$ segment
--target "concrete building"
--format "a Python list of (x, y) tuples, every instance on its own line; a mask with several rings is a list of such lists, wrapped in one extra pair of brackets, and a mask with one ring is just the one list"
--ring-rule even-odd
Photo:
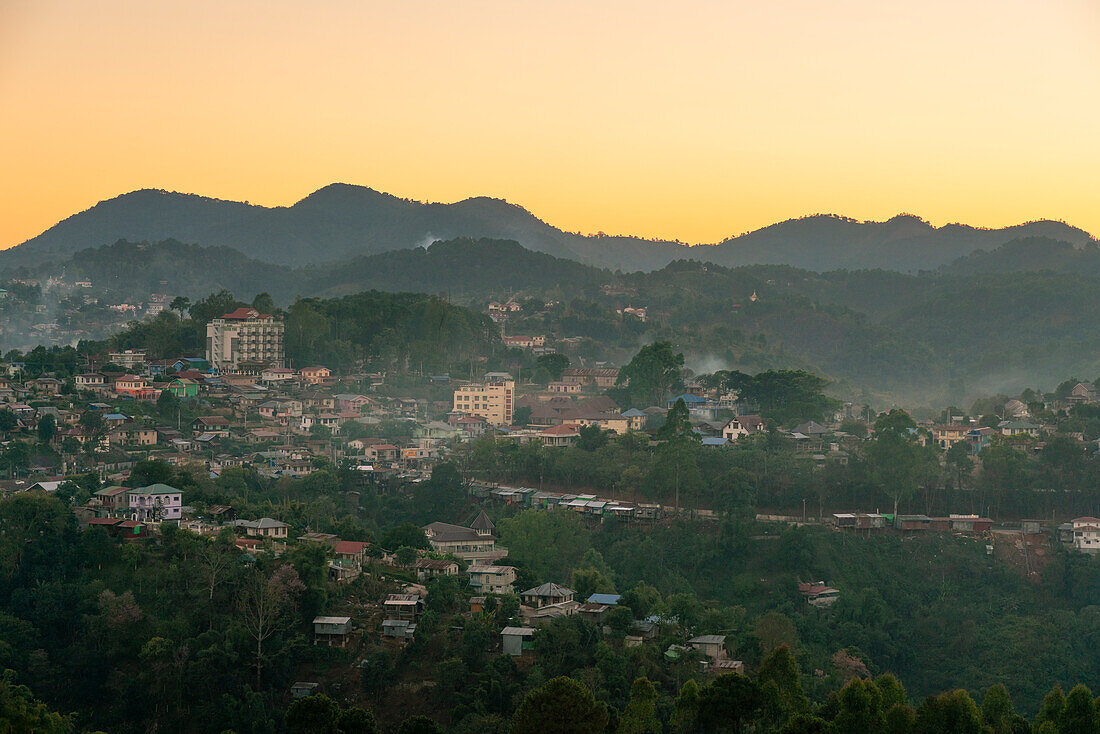
[(491, 376), (487, 374), (485, 383), (467, 385), (454, 390), (453, 410), (467, 415), (482, 417), (491, 425), (510, 425), (513, 421), (515, 384), (511, 376), (499, 373)]
[(128, 507), (134, 519), (143, 522), (156, 522), (170, 520), (179, 520), (182, 515), (182, 496), (179, 490), (164, 484), (154, 484), (142, 488), (130, 491), (128, 495)]
[(1100, 519), (1093, 517), (1080, 517), (1072, 520), (1073, 545), (1076, 550), (1088, 554), (1100, 553)]
[(513, 592), (513, 584), (516, 579), (515, 568), (510, 566), (483, 565), (475, 565), (470, 567), (465, 571), (469, 578), (469, 584), (477, 593), (502, 594)]
[(278, 367), (283, 366), (285, 325), (282, 321), (269, 314), (262, 314), (254, 309), (243, 307), (213, 320), (207, 325), (207, 341), (206, 356), (212, 368), (219, 372), (237, 369), (243, 362)]
[(109, 352), (107, 357), (109, 363), (119, 366), (128, 371), (140, 370), (144, 368), (146, 361), (146, 354), (145, 350), (126, 349), (121, 351)]
[(482, 511), (469, 528), (440, 522), (431, 523), (423, 528), (432, 550), (438, 553), (453, 555), (472, 565), (479, 566), (488, 566), (507, 555), (507, 549), (496, 547), (496, 541), (492, 534), (493, 526), (488, 517)]

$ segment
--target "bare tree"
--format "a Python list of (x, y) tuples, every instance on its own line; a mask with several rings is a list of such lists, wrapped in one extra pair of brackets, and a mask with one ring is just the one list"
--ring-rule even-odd
[(254, 570), (242, 585), (238, 599), (242, 623), (249, 636), (256, 642), (256, 689), (260, 691), (262, 676), (264, 643), (287, 624), (290, 614), (294, 610), (299, 593), (305, 588), (293, 567), (283, 564), (268, 578), (259, 570)]

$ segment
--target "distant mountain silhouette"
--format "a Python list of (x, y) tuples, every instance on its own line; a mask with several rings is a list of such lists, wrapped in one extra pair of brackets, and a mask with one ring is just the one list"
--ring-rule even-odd
[(402, 199), (361, 186), (332, 183), (289, 207), (267, 207), (158, 190), (141, 190), (116, 197), (70, 217), (23, 244), (0, 253), (0, 268), (62, 260), (80, 250), (126, 240), (133, 242), (175, 240), (207, 246), (230, 247), (253, 259), (283, 265), (335, 262), (360, 256), (427, 245), (434, 241), (466, 237), (516, 240), (526, 248), (592, 265), (627, 271), (655, 270), (676, 259), (695, 259), (730, 266), (750, 264), (784, 264), (812, 270), (879, 268), (907, 271), (938, 268), (979, 249), (990, 250), (1012, 240), (1029, 237), (1047, 237), (1080, 246), (1092, 241), (1088, 233), (1059, 222), (1042, 221), (1001, 229), (979, 229), (957, 224), (936, 228), (908, 214), (882, 222), (862, 222), (826, 214), (781, 222), (716, 244), (690, 248), (677, 243), (624, 236), (584, 236), (559, 230), (520, 207), (498, 199), (478, 197), (451, 204), (428, 204)]
[(1010, 272), (1045, 271), (1094, 275), (1100, 275), (1100, 246), (1089, 244), (1083, 247), (1077, 247), (1068, 242), (1042, 237), (1030, 237), (1011, 241), (991, 251), (978, 250), (941, 268), (942, 273), (963, 275)]
[(779, 223), (725, 241), (712, 247), (709, 255), (693, 251), (691, 257), (728, 266), (759, 264), (783, 264), (820, 272), (837, 269), (887, 269), (905, 272), (935, 269), (980, 249), (990, 250), (1015, 239), (1040, 237), (1063, 241), (1080, 248), (1094, 240), (1087, 232), (1059, 222), (1040, 221), (999, 229), (982, 229), (954, 223), (937, 228), (912, 215), (899, 215), (885, 222), (863, 222), (831, 215), (816, 215)]

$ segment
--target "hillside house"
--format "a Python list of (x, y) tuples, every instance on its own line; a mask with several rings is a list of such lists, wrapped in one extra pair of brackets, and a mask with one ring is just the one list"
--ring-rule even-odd
[(326, 384), (331, 381), (331, 370), (323, 366), (303, 367), (299, 372), (302, 383), (310, 385), (319, 385)]
[(292, 699), (296, 699), (314, 695), (320, 684), (316, 682), (304, 682), (300, 681), (292, 684), (290, 691)]
[(576, 425), (585, 427), (594, 425), (604, 430), (611, 431), (618, 435), (626, 434), (630, 429), (631, 420), (618, 413), (594, 413), (578, 412), (569, 417), (570, 422)]
[(1070, 406), (1079, 405), (1091, 405), (1097, 403), (1098, 399), (1098, 392), (1096, 386), (1091, 383), (1080, 382), (1075, 385), (1065, 400)]
[(1086, 516), (1072, 519), (1073, 548), (1081, 552), (1091, 554), (1100, 553), (1100, 518)]
[(847, 530), (859, 530), (868, 531), (885, 529), (888, 525), (886, 516), (878, 513), (834, 513), (832, 517), (833, 523), (838, 529)]
[(62, 384), (60, 380), (52, 377), (41, 377), (36, 379), (27, 381), (26, 386), (31, 388), (39, 393), (50, 395), (54, 395), (59, 392)]
[(895, 527), (900, 530), (905, 531), (926, 531), (930, 529), (931, 519), (929, 516), (921, 514), (898, 514), (895, 519)]
[(138, 521), (145, 522), (178, 521), (182, 516), (182, 495), (180, 490), (164, 484), (153, 484), (139, 489), (131, 490), (128, 495), (128, 508), (133, 519)]
[(289, 526), (283, 522), (267, 517), (256, 520), (237, 520), (233, 522), (234, 526), (245, 531), (245, 534), (250, 537), (263, 538), (269, 538), (283, 540), (287, 538)]
[(932, 435), (934, 444), (939, 448), (945, 450), (949, 449), (957, 443), (967, 440), (968, 435), (971, 429), (970, 426), (958, 424), (935, 426), (932, 429)]
[(472, 438), (476, 438), (485, 434), (489, 428), (488, 422), (482, 416), (463, 416), (456, 416), (453, 421), (455, 427), (462, 431), (465, 436)]
[(107, 379), (102, 373), (95, 372), (78, 375), (74, 378), (74, 385), (79, 390), (102, 390), (105, 388)]
[(116, 395), (122, 397), (126, 397), (143, 400), (156, 399), (160, 391), (151, 387), (149, 381), (144, 377), (130, 374), (119, 377), (113, 382), (113, 389)]
[(352, 629), (351, 618), (346, 616), (318, 616), (313, 621), (315, 639), (313, 644), (323, 644), (342, 648), (346, 645)]
[(369, 397), (358, 394), (345, 394), (335, 394), (335, 407), (337, 411), (344, 412), (354, 412), (360, 414), (366, 414), (375, 403)]
[(412, 435), (416, 438), (430, 439), (444, 441), (459, 438), (462, 434), (462, 430), (447, 423), (436, 421), (432, 421), (427, 423), (417, 425), (413, 430)]
[(993, 521), (989, 518), (981, 517), (977, 515), (971, 515), (951, 514), (948, 519), (951, 529), (960, 532), (988, 532), (992, 527)]
[(746, 415), (733, 418), (723, 426), (721, 433), (723, 437), (730, 441), (735, 441), (743, 437), (758, 433), (764, 429), (764, 424), (762, 418), (758, 415)]
[(260, 374), (261, 383), (270, 384), (276, 384), (285, 382), (294, 379), (296, 375), (295, 370), (283, 367), (269, 367), (262, 370)]
[(166, 389), (178, 398), (183, 399), (198, 397), (199, 392), (199, 385), (196, 381), (185, 378), (174, 378), (168, 385)]
[(691, 639), (687, 642), (692, 648), (698, 652), (704, 657), (713, 662), (727, 659), (726, 651), (724, 646), (726, 637), (723, 635), (703, 635)]
[(386, 619), (405, 620), (411, 622), (415, 622), (423, 611), (423, 601), (418, 594), (389, 594), (387, 598), (382, 605), (383, 614)]
[(648, 416), (643, 412), (635, 408), (631, 408), (620, 415), (628, 421), (628, 431), (642, 431), (646, 427)]
[(501, 633), (503, 654), (515, 657), (523, 656), (524, 651), (533, 650), (533, 641), (536, 630), (530, 627), (505, 627)]
[(467, 568), (466, 573), (469, 579), (469, 584), (477, 593), (494, 594), (509, 594), (513, 592), (513, 584), (516, 579), (515, 568), (510, 566), (475, 566)]
[(562, 381), (568, 384), (576, 384), (582, 386), (592, 386), (602, 388), (610, 388), (615, 386), (619, 373), (618, 368), (566, 368), (562, 374)]
[(443, 559), (419, 558), (414, 565), (418, 581), (424, 581), (435, 577), (457, 575), (460, 566), (455, 561)]
[(366, 542), (352, 541), (338, 541), (333, 548), (331, 564), (339, 569), (357, 573), (361, 571), (366, 562), (367, 552), (370, 544)]
[(88, 528), (101, 527), (112, 537), (118, 537), (125, 541), (132, 542), (146, 538), (148, 533), (144, 524), (135, 520), (125, 520), (118, 518), (90, 518), (87, 523)]
[(485, 564), (501, 559), (507, 555), (506, 549), (496, 547), (496, 540), (493, 536), (493, 524), (482, 511), (469, 528), (440, 522), (431, 523), (423, 528), (432, 550), (438, 553), (452, 555), (474, 565), (480, 563)]
[(576, 424), (568, 423), (549, 427), (538, 432), (538, 438), (544, 445), (562, 447), (570, 446), (576, 443), (579, 438), (579, 429)]
[(128, 494), (131, 490), (128, 488), (120, 486), (109, 486), (95, 492), (93, 496), (105, 508), (112, 514), (119, 511), (128, 510), (129, 506)]
[(691, 418), (704, 421), (714, 420), (717, 409), (717, 404), (701, 396), (685, 393), (667, 399), (665, 407), (668, 410), (672, 409), (678, 401), (683, 401), (689, 412)]
[(197, 433), (213, 433), (217, 435), (228, 435), (230, 423), (229, 419), (223, 416), (213, 415), (197, 417), (192, 423), (192, 430)]
[(820, 607), (829, 607), (840, 597), (840, 591), (821, 582), (805, 583), (799, 582), (798, 587), (799, 593), (804, 597), (811, 606)]
[(538, 609), (544, 606), (574, 601), (575, 591), (551, 582), (548, 582), (522, 592), (521, 600), (524, 605)]
[(576, 614), (581, 606), (577, 601), (571, 600), (553, 604), (547, 604), (541, 607), (520, 606), (520, 614), (524, 625), (534, 627), (541, 627), (551, 623), (559, 618)]
[(382, 633), (383, 637), (393, 638), (405, 642), (412, 642), (415, 638), (416, 624), (407, 620), (387, 619), (382, 622)]
[(998, 429), (1001, 433), (1001, 435), (1010, 437), (1024, 435), (1037, 438), (1039, 435), (1040, 426), (1026, 421), (1017, 420), (1013, 421), (1004, 421), (998, 424)]

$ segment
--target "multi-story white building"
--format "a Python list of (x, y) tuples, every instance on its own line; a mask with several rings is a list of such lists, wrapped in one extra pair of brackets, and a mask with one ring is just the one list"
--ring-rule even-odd
[(179, 490), (164, 484), (156, 484), (131, 491), (128, 496), (128, 506), (133, 519), (143, 522), (156, 522), (168, 520), (179, 520), (182, 515), (182, 494)]
[(128, 371), (139, 371), (145, 366), (146, 360), (146, 354), (145, 350), (126, 349), (122, 351), (108, 352), (108, 361), (112, 364), (119, 366)]
[(219, 372), (237, 369), (241, 363), (250, 363), (281, 367), (284, 361), (284, 343), (285, 323), (269, 314), (262, 314), (252, 308), (242, 307), (210, 322), (207, 326), (207, 359), (213, 369)]
[(483, 417), (491, 425), (510, 425), (513, 419), (515, 384), (511, 376), (498, 373), (494, 375), (486, 375), (486, 383), (467, 385), (454, 390), (453, 410), (471, 416)]
[(1080, 517), (1072, 520), (1073, 544), (1076, 550), (1086, 553), (1100, 553), (1100, 519), (1093, 517)]

